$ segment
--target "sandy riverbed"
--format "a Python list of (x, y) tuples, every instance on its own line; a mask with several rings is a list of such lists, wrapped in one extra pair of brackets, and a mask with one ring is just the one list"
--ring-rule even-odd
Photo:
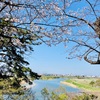
[(66, 82), (62, 81), (59, 83), (63, 84), (73, 87), (73, 88), (77, 88), (77, 86), (73, 84)]

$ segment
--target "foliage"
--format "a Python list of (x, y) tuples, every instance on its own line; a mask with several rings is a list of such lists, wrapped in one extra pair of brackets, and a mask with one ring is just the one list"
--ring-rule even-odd
[(95, 85), (100, 87), (100, 79), (98, 79), (97, 81), (96, 79)]
[[(20, 87), (20, 84), (19, 84), (21, 80), (18, 80), (21, 78), (25, 80), (26, 82), (30, 83), (30, 81), (29, 77), (31, 78), (33, 77), (37, 79), (41, 76), (31, 70), (31, 69), (25, 66), (29, 65), (29, 64), (24, 58), (27, 53), (33, 51), (32, 45), (38, 45), (41, 43), (36, 40), (40, 37), (38, 37), (26, 28), (24, 28), (24, 26), (19, 27), (18, 25), (17, 27), (17, 22), (13, 20), (15, 18), (12, 18), (12, 14), (14, 15), (13, 10), (14, 10), (12, 6), (6, 1), (0, 1), (0, 19), (0, 63), (1, 61), (0, 68), (0, 79), (5, 79), (10, 80), (7, 82), (11, 83), (10, 85), (14, 87)], [(2, 16), (2, 12), (5, 12), (6, 14), (10, 14), (9, 16), (9, 20), (7, 19), (8, 17), (4, 13)], [(11, 15), (9, 11), (10, 9), (12, 13)], [(13, 81), (9, 79), (13, 77)], [(12, 11), (11, 9), (10, 7), (12, 7)], [(19, 9), (18, 7), (17, 10)], [(10, 2), (9, 0), (8, 2)]]
[[(43, 89), (42, 89), (41, 93), (44, 99), (45, 100), (68, 100), (68, 97), (66, 93), (61, 93), (59, 94), (53, 91), (54, 92), (49, 91), (45, 88)], [(62, 92), (61, 90), (60, 92)]]
[(85, 93), (81, 94), (83, 95), (77, 96), (71, 100), (96, 100), (98, 97), (94, 95), (90, 95)]
[(35, 100), (35, 94), (30, 90), (26, 90), (28, 91), (24, 91), (24, 92), (20, 94), (15, 94), (9, 93), (5, 96), (3, 95), (1, 96), (0, 94), (0, 100)]
[(91, 81), (90, 84), (91, 86), (92, 84), (92, 88), (95, 83), (94, 81), (93, 81)]
[(60, 99), (58, 100), (68, 100), (68, 98), (67, 94), (61, 94), (59, 95)]
[(69, 97), (70, 93), (69, 94), (68, 96), (67, 93), (63, 93), (63, 92), (60, 94), (53, 91), (54, 92), (48, 91), (45, 87), (43, 90), (42, 88), (41, 94), (42, 93), (43, 98), (44, 96), (44, 100), (97, 100), (98, 96), (97, 96), (93, 94), (89, 94), (85, 93), (85, 92), (80, 94), (80, 93), (75, 95), (75, 97), (71, 97), (70, 99), (70, 95)]
[(47, 100), (45, 99), (49, 100), (49, 93), (47, 89), (45, 88), (41, 90), (41, 94), (43, 95), (44, 100)]
[(96, 87), (100, 87), (100, 79), (98, 79), (94, 81), (89, 82), (91, 83), (90, 84), (93, 88), (93, 86)]
[(61, 76), (48, 75), (42, 75), (41, 78), (43, 80), (48, 80), (52, 79), (61, 78)]

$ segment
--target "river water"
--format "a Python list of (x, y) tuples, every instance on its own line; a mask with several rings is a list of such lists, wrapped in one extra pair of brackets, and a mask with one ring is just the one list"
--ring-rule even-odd
[(63, 78), (57, 78), (59, 79), (45, 80), (35, 80), (34, 83), (36, 84), (33, 88), (32, 86), (32, 90), (35, 94), (36, 100), (44, 100), (42, 99), (41, 90), (44, 88), (46, 88), (50, 91), (54, 91), (54, 93), (57, 89), (59, 91), (60, 89), (60, 93), (62, 89), (62, 93), (64, 91), (68, 92), (72, 92), (76, 93), (77, 91), (77, 93), (81, 91), (80, 90), (76, 88), (71, 87), (60, 83), (61, 81), (68, 80)]

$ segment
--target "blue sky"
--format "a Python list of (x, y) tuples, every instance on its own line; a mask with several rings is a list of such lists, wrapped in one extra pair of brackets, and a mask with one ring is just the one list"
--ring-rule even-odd
[(100, 75), (100, 65), (92, 65), (88, 63), (83, 60), (73, 59), (70, 60), (66, 59), (67, 52), (66, 51), (67, 48), (66, 47), (65, 49), (63, 44), (58, 44), (60, 45), (50, 47), (44, 44), (41, 45), (33, 47), (35, 51), (33, 53), (29, 54), (28, 59), (30, 63), (30, 67), (33, 71), (38, 73), (41, 74), (45, 73), (54, 74), (66, 74), (81, 75)]

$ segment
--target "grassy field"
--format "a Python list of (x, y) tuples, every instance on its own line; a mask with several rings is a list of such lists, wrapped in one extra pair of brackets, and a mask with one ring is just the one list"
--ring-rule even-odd
[(71, 84), (74, 84), (76, 87), (86, 91), (96, 92), (100, 92), (100, 87), (98, 88), (97, 86), (93, 86), (89, 84), (91, 83), (89, 82), (94, 81), (94, 82), (98, 79), (94, 78), (89, 78), (79, 79), (75, 78), (77, 79), (69, 79), (65, 81)]

